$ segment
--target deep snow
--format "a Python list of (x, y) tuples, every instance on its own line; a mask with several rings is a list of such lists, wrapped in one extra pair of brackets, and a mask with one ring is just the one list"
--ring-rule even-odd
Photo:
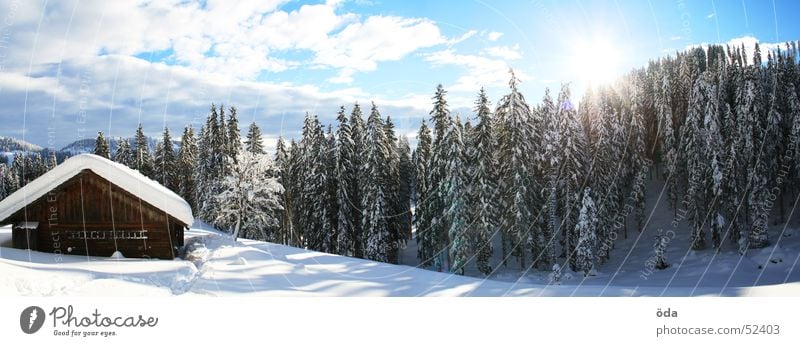
[[(728, 296), (797, 295), (800, 290), (800, 282), (752, 287), (702, 285), (696, 289), (682, 277), (666, 290), (654, 278), (636, 286), (636, 273), (626, 272), (620, 274), (614, 285), (606, 287), (608, 273), (582, 281), (578, 275), (560, 285), (547, 285), (546, 279), (539, 279), (541, 272), (528, 273), (523, 280), (512, 280), (510, 270), (494, 279), (484, 279), (446, 274), (404, 265), (393, 265), (304, 250), (270, 243), (241, 239), (235, 245), (229, 236), (211, 229), (198, 221), (197, 226), (187, 233), (188, 253), (185, 260), (155, 260), (74, 256), (65, 256), (0, 247), (0, 296), (167, 296), (174, 295), (239, 296), (571, 296), (650, 296), (723, 295)], [(11, 230), (7, 227), (0, 229), (0, 244), (7, 246)], [(668, 272), (652, 274), (653, 278), (667, 276)], [(698, 267), (694, 264), (688, 273), (695, 273)], [(785, 263), (774, 268), (786, 268)], [(798, 281), (794, 273), (791, 281)], [(772, 274), (780, 271), (768, 269)]]

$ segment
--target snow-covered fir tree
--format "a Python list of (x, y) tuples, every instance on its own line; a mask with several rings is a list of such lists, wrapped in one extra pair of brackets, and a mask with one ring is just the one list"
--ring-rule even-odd
[(154, 179), (164, 186), (174, 191), (178, 191), (178, 181), (176, 167), (176, 157), (169, 129), (165, 127), (162, 137), (162, 141), (158, 143), (154, 159)]
[(291, 201), (291, 184), (292, 180), (290, 176), (290, 161), (289, 152), (286, 147), (283, 137), (279, 137), (276, 144), (276, 149), (274, 162), (275, 166), (273, 174), (277, 180), (284, 188), (279, 197), (281, 208), (279, 219), (277, 242), (286, 245), (294, 245), (293, 236), (292, 216), (293, 208)]
[(692, 249), (697, 250), (705, 249), (706, 243), (705, 231), (706, 203), (706, 173), (707, 169), (706, 156), (704, 148), (705, 140), (703, 120), (707, 104), (707, 84), (705, 78), (699, 78), (693, 87), (691, 95), (691, 100), (681, 138), (681, 146), (682, 152), (686, 159), (685, 163), (688, 181), (686, 193), (686, 205), (691, 226), (691, 239)]
[(377, 108), (374, 103), (368, 118), (364, 140), (363, 184), (362, 203), (366, 208), (362, 220), (365, 246), (364, 251), (366, 258), (377, 261), (388, 262), (391, 244), (391, 231), (386, 216), (391, 212), (391, 207), (387, 197), (385, 185), (389, 151), (387, 144), (385, 125)]
[(149, 149), (148, 140), (144, 133), (142, 124), (139, 124), (135, 136), (135, 141), (136, 145), (134, 153), (134, 168), (140, 171), (144, 175), (152, 179), (155, 175), (153, 157)]
[(98, 132), (95, 142), (94, 154), (106, 158), (110, 158), (110, 152), (109, 145), (107, 141), (102, 132)]
[(397, 150), (397, 139), (394, 130), (394, 125), (389, 115), (384, 122), (386, 157), (386, 170), (384, 179), (385, 194), (389, 209), (386, 217), (386, 221), (390, 231), (390, 247), (388, 255), (390, 263), (397, 263), (397, 259), (399, 247), (405, 244), (406, 240), (404, 236), (407, 232), (400, 230), (401, 216), (409, 209), (403, 205), (409, 203), (400, 200), (400, 161), (399, 154)]
[(544, 244), (536, 244), (536, 235), (541, 231), (537, 219), (541, 203), (541, 188), (537, 183), (538, 179), (535, 164), (536, 144), (541, 143), (541, 138), (533, 138), (536, 134), (533, 117), (529, 106), (517, 87), (519, 82), (512, 70), (509, 84), (509, 94), (502, 97), (497, 106), (495, 113), (499, 122), (497, 126), (498, 153), (500, 182), (499, 207), (502, 212), (498, 215), (501, 232), (505, 235), (503, 245), (503, 260), (509, 255), (515, 256), (523, 269), (526, 265), (526, 251), (529, 245), (534, 251), (534, 261), (538, 255), (536, 249), (541, 249)]
[(194, 171), (198, 161), (198, 149), (193, 127), (188, 124), (184, 129), (181, 139), (181, 143), (176, 160), (175, 169), (177, 184), (177, 192), (191, 207), (193, 211), (197, 212), (197, 202), (195, 193), (196, 189), (196, 184)]
[(578, 234), (578, 240), (576, 245), (575, 266), (574, 270), (583, 272), (585, 276), (589, 275), (593, 268), (596, 262), (596, 249), (597, 245), (596, 230), (597, 223), (596, 208), (592, 197), (590, 188), (586, 188), (583, 194), (581, 205), (575, 228), (575, 233)]
[(411, 205), (412, 185), (414, 173), (414, 165), (411, 159), (411, 151), (409, 142), (407, 136), (400, 136), (397, 145), (397, 151), (399, 158), (399, 194), (398, 198), (399, 202), (398, 207), (399, 207), (398, 224), (401, 238), (406, 242), (412, 238), (412, 220)]
[(245, 150), (254, 154), (265, 154), (263, 146), (263, 138), (261, 130), (255, 122), (252, 122), (249, 126), (245, 141), (244, 140)]
[(118, 141), (118, 147), (113, 157), (114, 161), (129, 167), (134, 168), (135, 163), (134, 154), (131, 148), (129, 140), (126, 138), (120, 138)]
[(240, 154), (242, 145), (238, 120), (238, 113), (236, 107), (232, 106), (229, 110), (230, 114), (225, 124), (224, 137), (225, 141), (224, 146), (225, 150), (224, 151), (226, 158), (227, 156), (226, 162), (230, 162), (233, 164), (237, 163), (239, 152)]
[(497, 201), (498, 194), (497, 189), (496, 159), (495, 155), (496, 143), (493, 130), (494, 126), (488, 98), (484, 89), (482, 88), (476, 101), (474, 111), (476, 115), (477, 123), (468, 142), (466, 163), (470, 169), (468, 194), (467, 207), (470, 213), (470, 227), (477, 257), (477, 265), (480, 272), (488, 276), (492, 271), (492, 266), (490, 262), (493, 252), (492, 238), (498, 231), (495, 215), (499, 212)]
[(725, 231), (726, 223), (722, 213), (722, 204), (725, 200), (723, 199), (722, 188), (726, 177), (724, 168), (726, 152), (725, 151), (721, 125), (719, 99), (717, 93), (717, 89), (715, 85), (710, 85), (708, 88), (707, 101), (705, 109), (704, 125), (705, 143), (705, 150), (707, 166), (705, 187), (706, 185), (707, 207), (713, 248), (719, 248), (722, 236)]
[(423, 265), (430, 265), (433, 257), (437, 250), (434, 248), (433, 233), (431, 229), (432, 220), (434, 216), (432, 208), (432, 195), (436, 191), (429, 184), (432, 149), (432, 143), (431, 132), (424, 118), (417, 135), (418, 140), (417, 147), (413, 156), (416, 188), (415, 186), (415, 205), (414, 226), (416, 230), (417, 257)]
[(355, 155), (351, 127), (346, 114), (344, 106), (341, 106), (337, 115), (337, 119), (338, 125), (336, 139), (336, 179), (337, 183), (336, 196), (338, 206), (337, 215), (337, 249), (339, 254), (344, 255), (354, 255), (354, 239), (356, 235), (354, 229), (353, 220), (355, 216), (354, 205), (351, 200), (358, 176), (357, 166), (353, 159)]
[[(364, 212), (364, 207), (362, 204), (363, 184), (361, 179), (353, 179), (349, 199), (351, 201), (353, 212), (351, 222), (353, 226), (353, 234), (352, 238), (353, 242), (352, 249), (354, 257), (364, 258), (364, 241), (362, 220)], [(359, 104), (355, 103), (351, 112), (350, 123), (351, 136), (353, 143), (352, 169), (355, 173), (357, 177), (362, 177), (364, 173), (364, 153), (366, 149), (365, 142), (365, 126), (362, 112)]]
[(433, 251), (432, 258), (424, 259), (423, 263), (432, 265), (436, 270), (443, 270), (447, 255), (446, 246), (448, 238), (447, 227), (444, 216), (447, 207), (444, 203), (444, 192), (441, 188), (449, 158), (447, 156), (448, 148), (444, 139), (444, 135), (449, 127), (451, 120), (449, 108), (446, 99), (446, 92), (442, 86), (438, 84), (433, 100), (433, 107), (430, 114), (434, 126), (430, 164), (427, 178), (429, 190), (424, 207), (431, 217), (427, 231), (430, 235), (420, 239), (429, 240), (431, 244), (422, 244), (423, 247), (430, 247)]
[(466, 205), (467, 193), (466, 173), (464, 167), (464, 145), (462, 135), (462, 128), (458, 116), (454, 116), (450, 126), (445, 135), (445, 144), (449, 149), (447, 155), (449, 159), (447, 163), (442, 189), (444, 194), (444, 203), (447, 207), (444, 217), (447, 226), (448, 240), (448, 252), (449, 256), (448, 267), (450, 272), (463, 274), (467, 262), (471, 256), (471, 248), (468, 230), (468, 216), (469, 212)]
[(581, 128), (581, 124), (578, 120), (574, 106), (571, 100), (569, 86), (565, 84), (561, 89), (558, 99), (557, 108), (559, 123), (558, 129), (559, 133), (557, 151), (560, 159), (559, 176), (559, 187), (562, 215), (562, 250), (569, 261), (570, 266), (573, 270), (577, 270), (575, 253), (579, 235), (575, 230), (580, 207), (580, 200), (585, 177), (586, 163), (585, 152), (586, 144), (585, 133)]

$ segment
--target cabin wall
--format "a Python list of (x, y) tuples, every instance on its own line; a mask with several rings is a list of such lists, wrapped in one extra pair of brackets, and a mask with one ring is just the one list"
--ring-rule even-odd
[(170, 216), (90, 171), (85, 170), (11, 217), (15, 223), (23, 221), (39, 221), (36, 243), (39, 251), (76, 255), (109, 256), (115, 251), (119, 251), (126, 257), (160, 258), (167, 259), (174, 258), (183, 244), (183, 235), (184, 225)]

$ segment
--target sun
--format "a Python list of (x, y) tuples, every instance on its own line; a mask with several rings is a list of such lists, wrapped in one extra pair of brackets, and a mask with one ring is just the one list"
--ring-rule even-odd
[(618, 78), (621, 56), (620, 52), (621, 46), (613, 43), (605, 37), (595, 38), (580, 41), (574, 46), (569, 68), (573, 70), (573, 73), (578, 81), (594, 85), (611, 84)]

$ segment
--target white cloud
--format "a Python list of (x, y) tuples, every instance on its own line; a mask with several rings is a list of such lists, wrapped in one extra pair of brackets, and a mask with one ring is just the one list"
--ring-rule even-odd
[(469, 30), (465, 32), (465, 33), (458, 37), (448, 40), (448, 45), (454, 45), (458, 43), (462, 42), (476, 35), (477, 34), (477, 30)]
[[(478, 55), (458, 54), (452, 49), (447, 49), (425, 55), (425, 60), (432, 63), (434, 66), (453, 65), (460, 67), (466, 72), (459, 77), (454, 85), (446, 87), (451, 91), (458, 91), (475, 92), (482, 87), (502, 86), (506, 83), (509, 77), (508, 72), (511, 67), (506, 61)], [(526, 77), (523, 72), (517, 71), (517, 76), (523, 79)]]
[[(0, 73), (0, 118), (5, 120), (0, 135), (20, 136), (24, 129), (30, 142), (42, 144), (50, 141), (47, 134), (54, 129), (56, 148), (77, 139), (92, 137), (96, 131), (102, 130), (112, 137), (131, 136), (137, 123), (142, 122), (148, 135), (158, 136), (165, 123), (174, 133), (190, 122), (198, 129), (202, 125), (210, 103), (238, 106), (241, 124), (257, 121), (265, 135), (295, 137), (302, 125), (302, 116), (306, 111), (316, 114), (326, 123), (332, 123), (339, 105), (351, 106), (357, 100), (364, 106), (374, 99), (384, 115), (392, 115), (399, 129), (418, 127), (420, 115), (426, 114), (431, 96), (390, 99), (372, 95), (358, 88), (347, 88), (324, 92), (318, 86), (243, 81), (224, 74), (200, 72), (188, 67), (151, 63), (138, 58), (118, 55), (65, 60), (60, 66), (61, 74), (59, 79), (49, 76), (27, 76), (22, 73)], [(51, 64), (40, 67), (42, 71), (51, 71), (57, 66)], [(23, 112), (27, 95), (27, 110)]]
[(503, 33), (493, 31), (486, 34), (486, 38), (490, 41), (497, 41), (502, 35), (503, 37)]
[[(25, 2), (16, 9), (8, 59), (7, 67), (25, 68), (30, 64), (56, 63), (62, 60), (105, 54), (134, 55), (154, 51), (170, 51), (172, 61), (202, 72), (223, 73), (245, 80), (255, 78), (262, 71), (280, 72), (310, 63), (329, 68), (342, 69), (339, 82), (352, 82), (353, 72), (374, 71), (380, 62), (398, 60), (419, 49), (466, 39), (475, 33), (470, 32), (451, 40), (444, 37), (435, 23), (427, 19), (390, 16), (364, 16), (343, 12), (339, 1), (303, 5), (292, 11), (281, 10), (280, 6), (287, 0), (259, 0), (237, 1), (211, 0), (205, 3), (159, 0), (139, 3), (95, 0), (73, 1), (49, 2), (45, 10), (48, 14), (37, 32), (42, 5)], [(283, 53), (291, 50), (310, 52), (312, 61), (292, 61), (282, 58)], [(8, 4), (0, 4), (0, 13), (11, 10)]]
[(363, 22), (357, 22), (350, 24), (327, 40), (319, 44), (315, 50), (315, 63), (336, 68), (341, 68), (345, 71), (371, 71), (377, 69), (377, 62), (398, 60), (421, 48), (434, 46), (446, 42), (439, 29), (433, 22), (425, 19), (414, 19), (391, 16), (373, 16), (368, 18)]
[(713, 19), (716, 15), (717, 14), (713, 12), (707, 15), (706, 16), (707, 19)]
[(486, 54), (492, 57), (499, 58), (507, 60), (517, 60), (522, 58), (522, 55), (519, 50), (520, 50), (519, 44), (515, 44), (514, 46), (498, 46), (490, 47), (486, 49)]

